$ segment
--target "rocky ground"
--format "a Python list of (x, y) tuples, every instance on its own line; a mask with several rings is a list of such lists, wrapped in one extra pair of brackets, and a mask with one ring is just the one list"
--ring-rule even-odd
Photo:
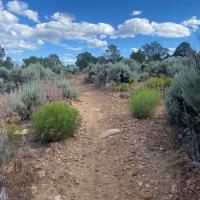
[(120, 98), (117, 93), (110, 92), (109, 90), (97, 90), (94, 86), (83, 83), (83, 77), (80, 76), (71, 80), (72, 85), (81, 93), (79, 99), (71, 102), (72, 105), (79, 109), (82, 116), (82, 126), (74, 138), (73, 138), (46, 146), (33, 142), (30, 136), (24, 136), (23, 144), (13, 161), (9, 163), (5, 171), (6, 179), (7, 192), (11, 200), (72, 200), (160, 200), (178, 199), (178, 193), (173, 171), (170, 164), (174, 157), (174, 153), (169, 144), (169, 130), (165, 123), (163, 113), (159, 109), (154, 119), (138, 120), (131, 117), (128, 111), (128, 99)]

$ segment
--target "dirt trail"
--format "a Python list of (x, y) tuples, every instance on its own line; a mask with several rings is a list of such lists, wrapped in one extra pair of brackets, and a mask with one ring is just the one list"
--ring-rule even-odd
[[(118, 95), (107, 90), (98, 90), (91, 85), (84, 84), (82, 76), (71, 80), (72, 84), (80, 93), (80, 100), (72, 102), (73, 106), (79, 109), (83, 119), (82, 126), (75, 138), (53, 144), (48, 147), (40, 147), (33, 145), (27, 145), (23, 151), (25, 155), (21, 160), (23, 167), (29, 171), (29, 178), (25, 179), (28, 183), (31, 179), (31, 183), (24, 191), (18, 188), (14, 188), (18, 196), (9, 199), (56, 200), (136, 200), (149, 199), (160, 200), (175, 199), (176, 190), (176, 186), (168, 168), (168, 164), (172, 153), (168, 149), (167, 130), (163, 125), (163, 116), (160, 114), (155, 118), (140, 121), (132, 118), (128, 111), (128, 103), (126, 99), (121, 99)], [(122, 132), (102, 139), (98, 136), (107, 130), (115, 128)], [(31, 194), (27, 195), (20, 194), (22, 192)], [(9, 186), (10, 190), (16, 186)]]

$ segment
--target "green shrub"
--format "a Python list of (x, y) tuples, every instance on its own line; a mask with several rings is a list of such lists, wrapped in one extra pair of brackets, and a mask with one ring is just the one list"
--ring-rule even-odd
[(7, 69), (3, 67), (0, 67), (0, 78), (3, 78), (4, 81), (8, 80), (10, 75), (10, 71)]
[(75, 74), (79, 72), (79, 67), (75, 65), (70, 64), (72, 65), (67, 65), (67, 66), (63, 68), (63, 71), (66, 73)]
[[(26, 82), (26, 78), (23, 74), (23, 72), (22, 68), (18, 68), (17, 67), (13, 68), (10, 72), (9, 80), (10, 82), (14, 82), (15, 86), (17, 87)], [(29, 79), (28, 81), (30, 81)]]
[(40, 106), (44, 103), (45, 100), (42, 94), (41, 87), (40, 89), (40, 84), (35, 81), (32, 81), (23, 86), (18, 90), (16, 90), (10, 94), (8, 102), (9, 111), (13, 113), (14, 113), (18, 114), (21, 118), (23, 120), (29, 119), (33, 111), (34, 111)]
[(87, 82), (94, 83), (99, 86), (105, 86), (113, 81), (114, 81), (117, 83), (129, 83), (133, 81), (134, 80), (138, 80), (139, 78), (139, 73), (138, 75), (137, 71), (131, 71), (129, 65), (124, 63), (125, 62), (119, 62), (115, 63), (111, 63), (101, 64), (97, 63), (97, 64), (90, 64), (87, 70), (86, 78), (85, 78)]
[(130, 98), (130, 103), (129, 108), (130, 106), (130, 111), (134, 117), (141, 119), (143, 118), (150, 117), (153, 113), (154, 110), (160, 101), (161, 97), (161, 95), (159, 91), (154, 89), (146, 88), (140, 88), (133, 93)]
[(42, 65), (38, 63), (36, 64), (31, 64), (23, 70), (22, 75), (25, 77), (26, 81), (35, 80), (39, 80), (43, 78), (53, 78), (51, 77), (55, 76), (54, 72), (52, 72), (52, 70), (48, 68), (46, 68)]
[(18, 135), (8, 132), (0, 132), (0, 156), (1, 154), (0, 159), (0, 167), (7, 161), (9, 160), (14, 153), (16, 149), (19, 145), (21, 143), (21, 139), (20, 135)]
[(174, 57), (170, 57), (170, 58), (165, 59), (162, 61), (155, 61), (148, 63), (149, 64), (145, 67), (145, 71), (149, 73), (151, 77), (152, 76), (156, 76), (163, 75), (171, 77), (173, 77), (178, 73), (183, 70), (188, 66), (189, 59), (187, 57), (179, 58)]
[(172, 78), (168, 77), (150, 77), (146, 82), (147, 86), (152, 88), (163, 89), (164, 89), (170, 86), (172, 82)]
[(33, 113), (31, 121), (32, 123), (33, 128), (35, 132), (34, 132), (37, 138), (43, 142), (51, 142), (56, 141), (72, 136), (80, 125), (81, 119), (79, 113), (76, 109), (71, 107), (67, 104), (63, 102), (55, 102), (53, 103), (49, 103), (45, 105), (39, 110), (37, 112)]
[(128, 92), (130, 88), (130, 84), (128, 83), (121, 83), (121, 85), (120, 83), (118, 87), (120, 92)]
[(170, 123), (174, 123), (185, 127), (192, 127), (198, 130), (199, 133), (200, 127), (200, 64), (196, 64), (198, 65), (192, 65), (180, 73), (178, 75), (169, 89), (166, 100), (166, 106), (167, 116)]
[(16, 85), (12, 82), (0, 82), (0, 92), (4, 92), (8, 93), (15, 89)]
[(135, 71), (133, 72), (131, 71), (129, 66), (121, 62), (117, 62), (119, 63), (111, 64), (111, 65), (109, 69), (109, 75), (108, 73), (109, 79), (108, 77), (109, 83), (112, 79), (113, 80), (116, 82), (127, 83), (133, 82), (131, 81), (138, 79), (137, 73)]
[(2, 133), (1, 131), (0, 136), (0, 156), (1, 154), (0, 159), (0, 166), (2, 166), (11, 156), (13, 152), (9, 142), (9, 138), (7, 133)]
[(66, 98), (73, 99), (77, 97), (78, 96), (78, 92), (72, 88), (68, 80), (66, 79), (64, 78), (66, 77), (60, 76), (55, 80), (56, 82), (56, 86), (57, 84), (58, 88), (61, 88), (63, 92), (63, 97)]

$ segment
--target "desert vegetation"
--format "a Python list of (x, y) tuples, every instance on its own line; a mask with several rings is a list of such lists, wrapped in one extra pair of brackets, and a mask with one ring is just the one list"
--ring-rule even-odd
[[(80, 127), (82, 118), (90, 112), (88, 109), (80, 114), (79, 110), (73, 106), (75, 100), (79, 95), (78, 91), (71, 84), (69, 79), (77, 79), (84, 76), (83, 87), (94, 87), (96, 92), (109, 91), (109, 95), (113, 93), (125, 100), (127, 107), (123, 107), (136, 122), (142, 123), (146, 120), (154, 120), (156, 108), (161, 107), (162, 115), (167, 127), (172, 128), (177, 127), (180, 131), (176, 130), (174, 135), (169, 134), (168, 136), (179, 149), (183, 149), (186, 155), (181, 162), (181, 166), (199, 166), (200, 155), (199, 150), (200, 141), (199, 137), (200, 119), (200, 68), (199, 53), (193, 50), (188, 43), (183, 43), (178, 46), (174, 53), (170, 55), (168, 49), (163, 47), (157, 42), (153, 42), (145, 45), (136, 52), (132, 52), (129, 58), (125, 58), (120, 54), (120, 50), (114, 45), (109, 45), (102, 56), (96, 57), (88, 52), (84, 52), (77, 55), (77, 59), (75, 65), (71, 65), (65, 66), (57, 55), (52, 54), (47, 57), (43, 57), (39, 58), (34, 56), (24, 59), (22, 66), (16, 66), (10, 58), (5, 58), (5, 53), (3, 47), (0, 62), (0, 88), (2, 99), (4, 106), (1, 107), (0, 144), (0, 167), (6, 164), (18, 150), (19, 146), (23, 146), (21, 143), (24, 133), (30, 135), (34, 142), (39, 143), (36, 145), (47, 145), (74, 136)], [(126, 112), (121, 110), (121, 113)]]
[[(80, 117), (78, 113), (75, 109), (64, 103), (62, 103), (63, 100), (68, 101), (78, 96), (78, 93), (71, 86), (67, 78), (68, 74), (73, 74), (74, 72), (78, 72), (75, 66), (70, 65), (68, 71), (68, 67), (63, 65), (58, 56), (53, 54), (46, 58), (31, 57), (24, 60), (22, 66), (16, 66), (10, 58), (6, 57), (4, 49), (1, 47), (0, 66), (0, 88), (2, 101), (1, 108), (1, 121), (0, 150), (1, 154), (0, 165), (6, 162), (15, 152), (18, 142), (15, 141), (21, 141), (20, 132), (24, 131), (19, 127), (24, 123), (28, 123), (31, 119), (35, 132), (35, 137), (43, 142), (55, 141), (74, 134), (74, 131), (79, 127), (80, 121)], [(42, 128), (39, 124), (42, 122), (46, 126)], [(47, 104), (53, 101), (58, 101), (57, 103)], [(53, 115), (54, 119), (48, 118)], [(63, 115), (63, 122), (61, 122), (62, 117)], [(41, 131), (46, 130), (46, 133)]]
[(120, 54), (119, 49), (114, 45), (109, 45), (103, 56), (97, 58), (89, 54), (82, 54), (77, 57), (77, 65), (86, 73), (85, 78), (86, 82), (95, 84), (96, 86), (112, 88), (111, 90), (125, 92), (129, 98), (129, 106), (131, 114), (135, 117), (140, 119), (141, 118), (152, 117), (157, 106), (161, 104), (166, 104), (166, 118), (170, 124), (174, 124), (179, 127), (182, 127), (187, 133), (180, 134), (181, 136), (190, 138), (191, 142), (189, 139), (183, 139), (184, 143), (181, 142), (190, 158), (195, 157), (195, 161), (197, 161), (197, 155), (199, 155), (197, 148), (199, 144), (199, 119), (199, 106), (200, 102), (199, 95), (200, 91), (199, 90), (199, 53), (195, 51), (191, 48), (189, 43), (183, 42), (175, 50), (174, 54), (170, 55), (168, 49), (163, 47), (157, 42), (152, 42), (152, 43), (144, 45), (141, 49), (131, 54), (129, 58), (123, 58)]

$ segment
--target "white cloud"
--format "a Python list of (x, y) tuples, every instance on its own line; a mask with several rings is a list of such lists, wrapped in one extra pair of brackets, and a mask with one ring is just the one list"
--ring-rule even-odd
[(107, 46), (107, 41), (103, 41), (98, 39), (92, 39), (87, 41), (88, 43), (89, 44), (96, 47), (102, 47)]
[(15, 0), (11, 1), (7, 3), (7, 7), (9, 11), (17, 14), (20, 15), (24, 16), (34, 21), (35, 22), (39, 22), (39, 16), (37, 12), (32, 10), (28, 9), (28, 4), (24, 2)]
[(145, 18), (134, 18), (132, 19), (126, 20), (124, 23), (119, 25), (118, 28), (118, 33), (120, 37), (125, 38), (130, 37), (134, 37), (139, 34), (139, 35), (143, 35), (158, 36), (169, 38), (174, 38), (185, 37), (190, 36), (191, 32), (189, 28), (181, 24), (179, 24), (171, 22), (166, 22), (162, 23), (152, 22)]
[[(185, 37), (190, 36), (191, 32), (200, 24), (199, 20), (195, 17), (180, 24), (171, 22), (167, 22), (161, 23), (153, 22), (145, 18), (135, 18), (127, 20), (118, 26), (118, 30), (115, 30), (112, 25), (103, 22), (95, 23), (91, 23), (83, 21), (80, 22), (76, 20), (74, 16), (67, 13), (63, 13), (57, 12), (52, 15), (50, 19), (46, 19), (46, 22), (37, 22), (37, 25), (31, 26), (26, 24), (20, 23), (20, 18), (17, 17), (16, 14), (25, 16), (35, 21), (38, 21), (38, 14), (28, 8), (28, 4), (20, 1), (15, 0), (7, 3), (7, 10), (3, 5), (1, 0), (0, 1), (0, 44), (4, 45), (5, 48), (14, 53), (19, 53), (26, 50), (35, 50), (40, 46), (48, 42), (62, 47), (71, 51), (79, 51), (86, 47), (93, 48), (93, 47), (102, 48), (106, 47), (107, 43), (106, 39), (109, 38), (115, 39), (119, 37), (123, 38), (132, 37), (139, 35), (156, 36), (172, 38)], [(68, 40), (72, 41), (76, 41), (80, 47), (72, 47), (67, 44)], [(66, 57), (66, 61), (72, 62), (72, 58)]]
[(136, 37), (134, 36), (138, 34), (145, 35), (152, 35), (154, 31), (153, 27), (151, 25), (150, 21), (148, 19), (142, 18), (134, 18), (132, 19), (126, 20), (124, 23), (119, 25), (118, 27), (119, 35), (123, 38), (132, 37)]
[(133, 48), (135, 47), (131, 48), (131, 51), (134, 52), (134, 53), (139, 51), (139, 49), (137, 48)]
[(142, 13), (142, 11), (137, 10), (133, 10), (131, 15), (136, 16), (143, 14)]
[(60, 46), (66, 49), (67, 50), (74, 51), (78, 51), (82, 50), (82, 47), (73, 47), (63, 43), (56, 43), (56, 45)]
[(151, 24), (154, 30), (154, 33), (152, 34), (159, 36), (169, 38), (177, 38), (190, 36), (191, 32), (187, 27), (181, 24), (177, 24), (172, 22), (159, 23), (153, 22)]
[(0, 28), (1, 32), (0, 33), (0, 44), (1, 44), (6, 48), (12, 49), (15, 50), (31, 50), (36, 49), (37, 46), (31, 38), (32, 38), (34, 32), (34, 28), (31, 27), (25, 24), (21, 24), (20, 25), (19, 20), (16, 16), (9, 12), (5, 10), (4, 10), (0, 12)]
[(196, 18), (198, 17), (194, 16), (192, 17), (188, 20), (183, 21), (183, 25), (190, 27), (195, 31), (198, 30), (198, 26), (200, 25), (200, 20)]
[(21, 54), (23, 51), (18, 49), (7, 49), (6, 52), (6, 54), (13, 55)]
[(104, 35), (105, 36), (111, 36), (115, 34), (115, 30), (114, 29), (111, 25), (105, 23), (91, 24), (93, 23), (83, 22), (79, 22), (81, 23), (76, 22), (74, 17), (66, 13), (60, 13), (56, 12), (58, 13), (53, 14), (52, 19), (51, 21), (44, 23), (40, 23), (36, 25), (35, 37), (39, 38), (43, 40), (49, 41), (55, 43), (59, 43), (61, 39), (62, 40), (73, 40), (84, 41), (91, 45), (99, 47), (107, 45), (106, 41), (100, 39), (100, 36)]

